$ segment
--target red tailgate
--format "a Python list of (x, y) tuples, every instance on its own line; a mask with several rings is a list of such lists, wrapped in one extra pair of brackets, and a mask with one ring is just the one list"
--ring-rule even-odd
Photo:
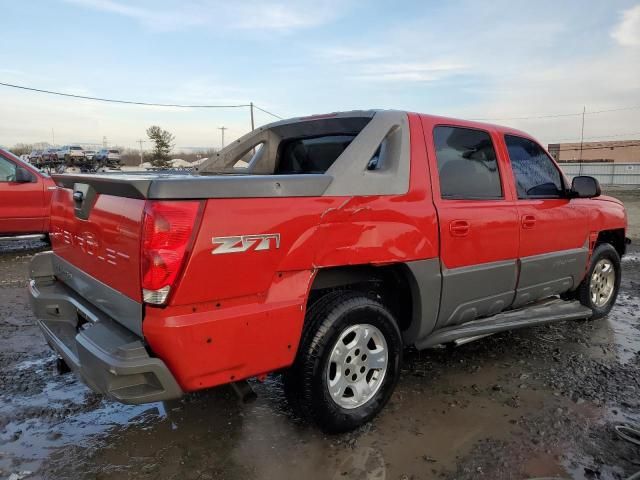
[(145, 200), (137, 199), (101, 194), (97, 194), (86, 220), (76, 217), (72, 189), (58, 188), (54, 195), (51, 211), (51, 236), (53, 249), (56, 254), (94, 278), (134, 300), (141, 301), (140, 266), (141, 224)]

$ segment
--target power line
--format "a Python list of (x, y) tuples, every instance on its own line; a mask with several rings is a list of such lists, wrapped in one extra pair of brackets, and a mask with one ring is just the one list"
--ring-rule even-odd
[(253, 104), (253, 108), (254, 107), (259, 110), (274, 117), (279, 119), (283, 119), (284, 118), (280, 116), (266, 110), (257, 106), (258, 105)]
[[(585, 137), (584, 136), (585, 140), (601, 139), (606, 138), (623, 137), (627, 136), (640, 135), (640, 132), (629, 132), (625, 133), (606, 135), (597, 135)], [(554, 142), (548, 142), (551, 144), (556, 143), (556, 144), (565, 142), (573, 142), (578, 143), (581, 139), (573, 137), (575, 138), (569, 138), (559, 139)], [(631, 140), (634, 141), (636, 140)]]
[(574, 113), (556, 114), (511, 117), (491, 118), (472, 118), (469, 120), (480, 121), (493, 121), (516, 120), (542, 119), (551, 118), (574, 117), (585, 115), (590, 115), (606, 113), (640, 109), (640, 105), (635, 106), (625, 107), (613, 109), (579, 112)]
[(202, 104), (182, 104), (156, 103), (124, 100), (89, 96), (60, 92), (0, 82), (1, 87), (2, 86), (29, 91), (72, 98), (112, 103), (146, 106), (185, 108), (244, 108), (252, 106), (261, 111), (278, 119), (284, 118), (259, 107), (253, 103), (245, 104), (230, 104), (224, 105)]
[(146, 102), (122, 100), (88, 96), (59, 92), (11, 84), (0, 82), (0, 85), (13, 88), (42, 93), (67, 97), (81, 99), (113, 103), (149, 106), (188, 108), (234, 108), (249, 107), (249, 104), (223, 105), (199, 105), (177, 104), (152, 103)]

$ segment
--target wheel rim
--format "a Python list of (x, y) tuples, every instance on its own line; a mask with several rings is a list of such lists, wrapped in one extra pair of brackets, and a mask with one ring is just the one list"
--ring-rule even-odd
[(378, 391), (384, 379), (388, 365), (388, 350), (386, 341), (382, 333), (377, 327), (367, 324), (356, 324), (344, 330), (332, 348), (327, 368), (326, 379), (329, 393), (334, 402), (343, 408), (348, 409), (358, 408), (368, 402)]
[(604, 307), (612, 298), (615, 287), (615, 268), (612, 262), (608, 259), (601, 259), (596, 264), (593, 270), (590, 281), (590, 294), (593, 305), (600, 307)]

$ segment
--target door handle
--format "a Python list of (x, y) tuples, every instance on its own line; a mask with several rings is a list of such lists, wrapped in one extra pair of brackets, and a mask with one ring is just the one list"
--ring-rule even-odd
[(470, 228), (469, 223), (465, 220), (454, 220), (450, 222), (449, 229), (452, 236), (457, 237), (463, 237), (468, 235)]
[(536, 223), (536, 219), (534, 215), (523, 215), (521, 219), (522, 228), (526, 229), (530, 229), (534, 227)]

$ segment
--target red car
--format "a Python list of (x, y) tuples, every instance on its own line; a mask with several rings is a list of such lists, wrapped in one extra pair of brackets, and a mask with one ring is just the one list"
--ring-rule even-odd
[(5, 150), (0, 149), (0, 237), (11, 237), (29, 235), (38, 235), (42, 236), (48, 234), (49, 228), (50, 209), (52, 194), (56, 187), (54, 182), (49, 176)]
[(371, 419), (388, 402), (399, 376), (403, 347), (425, 348), (474, 340), (500, 331), (556, 321), (603, 317), (615, 303), (621, 277), (620, 258), (625, 252), (627, 217), (621, 201), (602, 195), (596, 179), (579, 175), (570, 183), (540, 144), (522, 131), (480, 123), (398, 111), (359, 111), (286, 120), (270, 124), (244, 136), (201, 165), (197, 174), (57, 175), (51, 222), (53, 251), (35, 256), (31, 264), (30, 294), (39, 325), (52, 348), (95, 390), (127, 403), (141, 403), (179, 397), (184, 393), (284, 370), (285, 391), (293, 407), (328, 431), (349, 430)]

